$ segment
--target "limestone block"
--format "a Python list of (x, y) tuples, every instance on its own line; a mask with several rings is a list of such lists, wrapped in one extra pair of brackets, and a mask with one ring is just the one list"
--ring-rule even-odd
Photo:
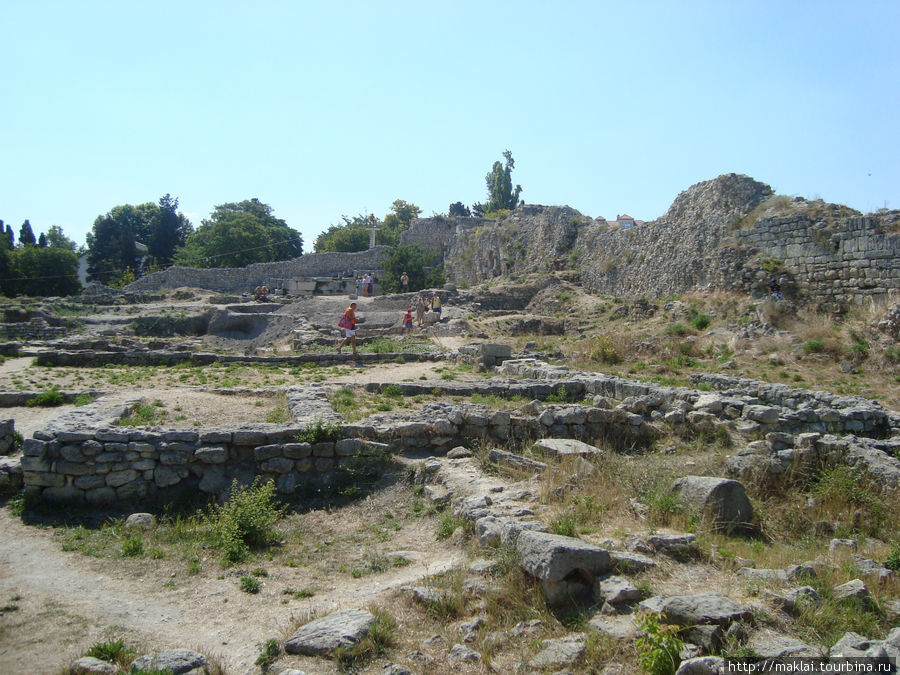
[(717, 477), (699, 476), (686, 476), (674, 481), (669, 491), (677, 495), (685, 508), (694, 510), (710, 523), (715, 531), (725, 531), (749, 526), (753, 518), (753, 508), (747, 496), (743, 485), (737, 481)]
[(283, 446), (278, 444), (270, 444), (268, 445), (261, 445), (254, 448), (254, 457), (257, 462), (262, 462), (275, 457), (279, 457), (283, 455)]
[(357, 643), (365, 636), (376, 619), (370, 612), (357, 609), (346, 609), (335, 612), (306, 624), (285, 642), (284, 646), (286, 653), (316, 656), (329, 654), (339, 647)]

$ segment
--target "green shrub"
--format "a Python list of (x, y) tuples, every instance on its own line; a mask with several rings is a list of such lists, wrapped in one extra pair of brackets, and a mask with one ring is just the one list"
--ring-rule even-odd
[(64, 396), (55, 385), (48, 390), (37, 395), (25, 404), (29, 407), (54, 407), (62, 405), (66, 402)]
[(674, 675), (680, 663), (679, 654), (684, 646), (684, 642), (676, 636), (679, 630), (677, 626), (660, 623), (660, 619), (653, 615), (646, 615), (637, 619), (637, 624), (642, 634), (635, 642), (638, 654), (638, 662), (644, 671), (650, 675)]
[(884, 564), (885, 567), (896, 572), (900, 572), (900, 542), (895, 542), (892, 546), (891, 550)]
[(376, 658), (384, 656), (390, 648), (396, 644), (397, 626), (396, 621), (388, 614), (380, 609), (373, 612), (375, 619), (369, 628), (367, 635), (359, 643), (340, 647), (335, 652), (335, 656), (339, 669), (343, 672), (356, 672), (367, 663)]
[(711, 320), (710, 316), (704, 313), (700, 313), (693, 317), (690, 322), (693, 327), (698, 330), (704, 330), (710, 326)]
[(142, 555), (144, 551), (142, 538), (138, 535), (134, 535), (126, 538), (121, 547), (121, 553), (123, 557), (137, 557)]
[(445, 512), (441, 514), (436, 534), (437, 539), (444, 539), (449, 538), (458, 527), (463, 526), (465, 521), (461, 518), (449, 512)]
[(612, 365), (622, 362), (622, 357), (614, 345), (611, 336), (606, 336), (595, 336), (591, 347), (590, 356), (592, 360)]
[(165, 413), (161, 415), (155, 406), (142, 402), (138, 402), (129, 413), (121, 418), (118, 423), (121, 426), (148, 426), (154, 424), (158, 418), (164, 415)]
[(570, 511), (566, 511), (553, 521), (550, 528), (553, 534), (571, 537), (576, 537), (576, 524), (574, 514)]
[(820, 353), (824, 351), (824, 341), (820, 338), (814, 338), (809, 340), (802, 345), (803, 350), (808, 353)]
[(399, 385), (395, 384), (390, 384), (383, 387), (382, 392), (383, 395), (392, 398), (402, 398), (403, 394), (402, 389)]
[(230, 497), (224, 504), (213, 506), (207, 516), (217, 544), (223, 548), (225, 564), (234, 564), (246, 559), (252, 549), (260, 549), (274, 542), (277, 537), (273, 527), (284, 515), (285, 507), (276, 500), (274, 483), (257, 478), (252, 486), (239, 486), (236, 479), (232, 484)]
[(242, 591), (251, 594), (258, 594), (262, 585), (258, 578), (248, 575), (240, 577), (240, 587)]
[(84, 655), (95, 658), (111, 663), (119, 664), (124, 667), (133, 659), (136, 653), (135, 650), (127, 646), (123, 639), (120, 638), (103, 642), (94, 643)]
[(278, 640), (273, 638), (266, 641), (258, 657), (254, 664), (266, 673), (273, 663), (277, 660), (281, 653), (281, 648)]
[(340, 424), (327, 424), (318, 419), (317, 421), (306, 426), (305, 429), (297, 434), (296, 439), (299, 442), (317, 443), (320, 442), (334, 442), (343, 439), (343, 432)]
[(667, 336), (673, 337), (675, 336), (680, 337), (685, 335), (689, 332), (687, 328), (683, 323), (677, 322), (667, 326), (664, 330), (664, 334)]

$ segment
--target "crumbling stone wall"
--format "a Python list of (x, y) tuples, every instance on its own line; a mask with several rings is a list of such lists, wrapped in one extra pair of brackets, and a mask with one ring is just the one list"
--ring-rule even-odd
[(900, 290), (900, 233), (887, 233), (881, 217), (847, 217), (830, 226), (821, 221), (815, 222), (805, 215), (791, 217), (759, 220), (748, 230), (739, 231), (738, 236), (743, 246), (759, 250), (759, 255), (768, 257), (790, 273), (799, 292), (832, 311), (841, 311), (851, 304), (869, 298), (881, 298)]
[(313, 443), (292, 441), (302, 429), (274, 427), (267, 428), (214, 429), (203, 431), (163, 431), (117, 429), (49, 433), (39, 432), (24, 442), (21, 465), (26, 493), (42, 499), (83, 501), (95, 506), (108, 506), (119, 502), (139, 500), (159, 501), (187, 489), (218, 495), (228, 488), (233, 479), (249, 484), (256, 475), (274, 480), (280, 494), (291, 494), (306, 487), (332, 485), (339, 474), (363, 469), (377, 461), (385, 448), (380, 444), (353, 439)]
[(757, 295), (764, 294), (771, 279), (781, 279), (785, 293), (832, 311), (842, 311), (850, 304), (871, 298), (883, 298), (900, 289), (900, 233), (896, 232), (900, 211), (862, 217), (846, 207), (790, 198), (776, 198), (775, 212), (794, 212), (794, 216), (754, 219), (769, 208), (772, 187), (743, 175), (727, 174), (695, 185), (681, 193), (660, 219), (627, 229), (611, 228), (568, 207), (522, 206), (501, 220), (466, 218), (419, 219), (404, 236), (404, 243), (417, 243), (443, 253), (448, 278), (458, 283), (478, 284), (502, 276), (518, 276), (567, 269), (579, 269), (581, 282), (590, 291), (628, 297), (659, 297), (707, 288), (729, 290)]
[(306, 254), (293, 260), (253, 264), (239, 268), (204, 268), (174, 267), (142, 277), (125, 288), (130, 291), (154, 291), (166, 288), (191, 287), (223, 292), (238, 292), (252, 289), (260, 284), (276, 288), (275, 281), (297, 277), (315, 277), (338, 276), (358, 270), (376, 271), (377, 277), (389, 250), (387, 246), (378, 246), (366, 251), (349, 253), (335, 252)]

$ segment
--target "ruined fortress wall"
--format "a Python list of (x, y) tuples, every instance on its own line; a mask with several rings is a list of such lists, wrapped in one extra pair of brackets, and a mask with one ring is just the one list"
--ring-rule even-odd
[(732, 232), (723, 226), (684, 227), (658, 222), (630, 229), (601, 232), (591, 225), (580, 233), (577, 247), (584, 252), (582, 274), (584, 285), (592, 291), (632, 297), (655, 297), (692, 291), (707, 287), (755, 294), (764, 293), (768, 277), (786, 274), (800, 298), (836, 311), (866, 299), (884, 297), (900, 290), (900, 233), (887, 234), (879, 218), (869, 217), (843, 218), (830, 226), (799, 216), (758, 220), (750, 228)]
[(376, 277), (388, 253), (390, 247), (378, 246), (367, 251), (348, 253), (338, 252), (312, 253), (287, 261), (256, 263), (240, 268), (202, 268), (174, 267), (142, 277), (125, 288), (130, 291), (155, 291), (168, 288), (191, 287), (223, 292), (238, 292), (252, 289), (259, 285), (267, 285), (273, 288), (279, 287), (281, 280), (299, 277), (328, 277), (363, 271), (376, 271)]
[(737, 233), (742, 244), (759, 250), (760, 255), (776, 259), (792, 275), (799, 291), (816, 302), (836, 309), (869, 298), (883, 297), (900, 291), (900, 233), (887, 233), (880, 219), (871, 217), (855, 217), (847, 218), (830, 227), (821, 222), (813, 223), (806, 215), (787, 218), (777, 218), (757, 221), (752, 228)]

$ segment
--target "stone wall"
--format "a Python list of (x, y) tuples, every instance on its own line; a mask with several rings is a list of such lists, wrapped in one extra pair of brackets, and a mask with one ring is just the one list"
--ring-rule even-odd
[(790, 274), (799, 292), (831, 310), (839, 311), (851, 304), (870, 298), (885, 298), (892, 292), (900, 292), (900, 233), (886, 233), (882, 220), (874, 217), (852, 217), (843, 219), (830, 226), (821, 221), (815, 222), (805, 215), (759, 220), (750, 229), (737, 232), (740, 242), (745, 246), (759, 251), (759, 255), (767, 257), (776, 268), (782, 268)]
[(257, 285), (267, 285), (271, 289), (281, 288), (284, 280), (301, 277), (355, 276), (358, 272), (371, 271), (380, 277), (380, 270), (389, 250), (387, 246), (378, 246), (367, 251), (350, 253), (335, 252), (307, 254), (293, 260), (253, 264), (239, 268), (203, 268), (173, 267), (144, 276), (126, 287), (130, 291), (154, 291), (166, 288), (190, 287), (225, 292), (252, 291)]
[(531, 205), (519, 207), (502, 220), (470, 218), (435, 218), (415, 220), (403, 237), (404, 243), (417, 243), (443, 254), (447, 278), (461, 284), (478, 284), (503, 276), (519, 277), (567, 269), (579, 271), (582, 284), (589, 291), (627, 297), (659, 297), (709, 288), (764, 295), (771, 280), (779, 279), (789, 299), (807, 302), (835, 312), (869, 298), (886, 298), (900, 289), (900, 235), (897, 231), (898, 211), (862, 217), (849, 208), (796, 198), (774, 197), (771, 187), (746, 176), (728, 174), (695, 185), (678, 195), (664, 216), (655, 221), (627, 229), (610, 227), (570, 208)]
[(341, 474), (369, 469), (386, 450), (381, 444), (351, 439), (314, 443), (292, 441), (302, 429), (268, 426), (268, 428), (216, 429), (201, 431), (162, 431), (117, 429), (77, 432), (37, 433), (24, 442), (21, 464), (26, 494), (46, 500), (82, 501), (94, 506), (109, 506), (118, 502), (139, 501), (159, 502), (188, 490), (196, 490), (213, 495), (221, 495), (235, 479), (245, 485), (258, 476), (274, 480), (280, 494), (291, 494), (313, 486), (326, 487), (334, 484)]

